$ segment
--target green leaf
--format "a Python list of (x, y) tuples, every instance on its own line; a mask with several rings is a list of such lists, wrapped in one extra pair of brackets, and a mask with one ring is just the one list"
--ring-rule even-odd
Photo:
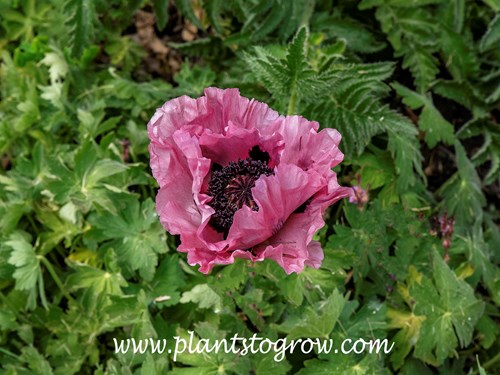
[[(335, 128), (342, 134), (343, 138), (341, 146), (343, 152), (350, 156), (360, 155), (368, 144), (373, 136), (393, 127), (398, 131), (402, 127), (407, 129), (408, 127), (403, 117), (399, 116), (385, 105), (380, 104), (380, 98), (386, 95), (389, 88), (383, 81), (391, 75), (393, 70), (392, 64), (384, 63), (376, 63), (374, 64), (337, 64), (331, 67), (328, 74), (330, 88), (327, 97), (320, 101), (314, 101), (305, 113), (308, 118), (313, 118), (318, 121), (324, 126)], [(401, 136), (405, 136), (408, 132), (401, 132)]]
[(222, 309), (222, 300), (220, 296), (207, 284), (198, 284), (189, 291), (183, 293), (180, 302), (183, 303), (187, 303), (192, 302), (199, 305), (200, 308), (208, 308), (212, 309), (216, 312), (220, 312)]
[(168, 8), (169, 1), (167, 0), (153, 0), (153, 6), (156, 18), (157, 24), (158, 29), (161, 31), (164, 29), (169, 19)]
[(192, 67), (186, 60), (182, 65), (180, 70), (174, 77), (174, 81), (180, 85), (175, 90), (186, 95), (194, 97), (202, 95), (204, 89), (213, 85), (217, 74), (209, 67), (203, 67), (196, 65)]
[(448, 357), (454, 354), (457, 345), (464, 349), (471, 341), (475, 325), (484, 312), (484, 303), (475, 297), (473, 289), (463, 280), (459, 280), (452, 270), (448, 267), (439, 254), (434, 250), (433, 259), (433, 272), (434, 280), (433, 284), (428, 278), (423, 277), (420, 283), (416, 282), (410, 288), (410, 293), (415, 301), (414, 313), (426, 317), (422, 324), (418, 340), (415, 347), (415, 356), (429, 363), (439, 366)]
[(484, 0), (485, 3), (489, 6), (496, 12), (500, 12), (500, 0)]
[(328, 299), (317, 303), (314, 307), (308, 306), (299, 320), (294, 317), (285, 321), (283, 324), (276, 327), (281, 331), (288, 333), (287, 338), (291, 340), (302, 337), (313, 338), (319, 338), (328, 339), (344, 307), (346, 299), (335, 289)]
[(326, 79), (319, 76), (313, 69), (306, 59), (308, 31), (304, 26), (297, 33), (292, 41), (284, 52), (284, 59), (282, 54), (276, 55), (271, 51), (261, 47), (254, 47), (254, 53), (244, 55), (248, 63), (249, 68), (254, 72), (258, 79), (266, 85), (266, 89), (272, 93), (275, 98), (286, 98), (286, 101), (280, 102), (280, 105), (288, 108), (288, 113), (293, 114), (297, 112), (297, 107), (301, 100), (311, 100), (311, 96), (318, 95), (327, 87)]
[(305, 56), (307, 46), (308, 30), (303, 26), (297, 33), (290, 44), (287, 49), (286, 60), (287, 66), (292, 77), (292, 80), (295, 81), (299, 78), (298, 76), (303, 70), (306, 65)]
[(62, 79), (64, 79), (68, 71), (68, 65), (61, 52), (57, 51), (46, 53), (44, 58), (39, 62), (49, 67), (50, 80), (52, 84), (58, 82)]
[(389, 135), (388, 149), (391, 153), (394, 159), (397, 173), (399, 174), (398, 185), (399, 191), (403, 191), (410, 186), (414, 185), (417, 180), (415, 170), (420, 176), (424, 176), (421, 165), (423, 158), (419, 148), (415, 141), (417, 134), (416, 129), (407, 121), (403, 121), (401, 117), (393, 113), (387, 113), (388, 117), (386, 121), (387, 131)]
[(49, 363), (44, 357), (44, 356), (37, 351), (37, 349), (32, 346), (22, 348), (22, 353), (20, 358), (27, 364), (31, 371), (30, 373), (36, 375), (50, 375), (54, 374), (53, 370)]
[(483, 207), (486, 203), (481, 187), (481, 183), (474, 166), (468, 158), (462, 145), (457, 140), (455, 143), (456, 159), (458, 170), (455, 174), (440, 187), (438, 194), (443, 197), (442, 205), (447, 209), (450, 215), (455, 216), (456, 226), (465, 228), (472, 224), (483, 216)]
[(342, 374), (353, 374), (376, 375), (389, 375), (392, 373), (389, 369), (385, 368), (382, 360), (378, 356), (371, 354), (366, 355), (360, 359), (353, 355), (344, 355), (339, 352), (337, 355), (331, 355), (331, 359), (327, 361), (315, 359), (305, 361), (305, 367), (298, 372), (299, 375), (319, 375)]
[(417, 341), (420, 333), (422, 323), (425, 319), (425, 316), (418, 316), (413, 313), (389, 309), (386, 316), (389, 318), (389, 328), (395, 328), (399, 329), (397, 334), (393, 336), (392, 341), (395, 345), (392, 353), (390, 359), (396, 369), (400, 368), (405, 364), (405, 359)]
[(266, 323), (265, 319), (273, 314), (277, 307), (267, 301), (267, 294), (263, 289), (257, 288), (253, 288), (242, 295), (237, 295), (234, 297), (237, 304), (252, 323), (257, 327), (259, 331), (263, 331), (266, 327)]
[(27, 308), (32, 309), (36, 307), (36, 301), (38, 295), (42, 304), (47, 309), (48, 305), (44, 287), (44, 281), (40, 264), (40, 256), (36, 254), (35, 250), (29, 241), (29, 237), (24, 235), (20, 232), (14, 232), (5, 244), (13, 249), (8, 262), (16, 268), (12, 275), (16, 281), (15, 289), (20, 290), (26, 290), (28, 293)]
[(67, 22), (67, 24), (72, 26), (70, 42), (73, 56), (80, 57), (84, 49), (89, 46), (92, 40), (94, 32), (94, 23), (97, 18), (96, 12), (94, 6), (94, 2), (91, 0), (68, 0), (65, 6), (65, 10), (69, 15)]
[(411, 72), (415, 79), (415, 84), (417, 87), (419, 92), (425, 92), (431, 85), (439, 72), (438, 61), (436, 57), (424, 47), (409, 44), (402, 46), (400, 51), (395, 56), (403, 56), (403, 68), (408, 68)]
[(497, 14), (493, 20), (491, 21), (485, 34), (482, 36), (479, 47), (481, 52), (484, 52), (496, 46), (500, 43), (500, 14)]
[[(381, 2), (374, 4), (369, 4), (379, 6), (376, 12), (376, 17), (381, 24), (383, 30), (394, 49), (395, 57), (403, 57), (403, 68), (409, 68), (414, 78), (419, 92), (423, 92), (427, 90), (439, 71), (438, 65), (438, 61), (432, 54), (437, 51), (436, 44), (435, 35), (438, 31), (436, 24), (432, 19), (431, 14), (422, 8), (393, 7), (385, 2)], [(412, 1), (407, 4), (413, 5)]]
[(454, 137), (453, 126), (443, 118), (441, 114), (434, 106), (430, 97), (414, 92), (403, 86), (397, 83), (393, 83), (391, 86), (395, 89), (397, 93), (403, 97), (403, 102), (411, 108), (416, 109), (422, 108), (418, 123), (421, 130), (425, 132), (425, 138), (426, 142), (430, 148), (434, 148), (439, 141), (443, 141), (447, 144), (452, 144), (454, 141)]
[(82, 264), (72, 264), (72, 268), (76, 271), (68, 277), (67, 282), (70, 288), (77, 290), (80, 289), (85, 289), (94, 296), (103, 295), (123, 295), (121, 288), (128, 285), (120, 273), (113, 273)]
[(345, 13), (338, 16), (338, 17), (327, 18), (323, 22), (316, 24), (315, 29), (322, 31), (339, 39), (345, 40), (348, 48), (356, 52), (365, 53), (375, 53), (383, 49), (387, 44), (381, 40), (375, 34), (367, 25), (351, 18)]
[[(227, 373), (239, 373), (243, 374), (250, 373), (249, 360), (246, 356), (236, 356), (232, 353), (225, 353), (222, 349), (218, 353), (202, 350), (192, 353), (184, 352), (178, 354), (176, 360), (185, 365), (193, 367), (174, 367), (172, 373), (183, 375), (195, 374), (212, 375), (222, 372)], [(202, 323), (196, 325), (196, 335), (192, 331), (188, 333), (184, 330), (180, 328), (176, 330), (176, 336), (180, 342), (184, 339), (186, 343), (191, 342), (193, 348), (200, 347), (198, 348), (212, 347), (214, 340), (221, 340), (223, 331), (218, 330), (213, 324)]]
[(211, 0), (207, 1), (203, 1), (202, 4), (206, 12), (211, 24), (215, 30), (219, 34), (223, 34), (223, 28), (220, 21), (220, 15), (222, 12), (221, 8), (222, 4), (222, 0)]
[(129, 71), (135, 68), (146, 55), (144, 50), (134, 39), (129, 36), (123, 36), (117, 37), (115, 36), (110, 38), (105, 47), (106, 53), (110, 55), (112, 64), (122, 68), (124, 71)]
[(40, 262), (34, 249), (32, 246), (21, 233), (16, 232), (11, 235), (5, 244), (13, 249), (8, 262), (16, 267), (16, 269), (13, 275), (16, 280), (16, 289), (23, 290), (34, 290), (41, 275)]
[(493, 252), (484, 239), (482, 224), (480, 220), (476, 220), (474, 224), (466, 229), (463, 234), (457, 234), (457, 238), (460, 242), (456, 246), (462, 248), (467, 257), (467, 260), (473, 265), (475, 274), (481, 277), (488, 286), (495, 280), (496, 274), (496, 269), (494, 265)]
[(478, 118), (480, 119), (473, 120), (464, 125), (460, 130), (458, 134), (461, 139), (464, 139), (481, 136), (485, 139), (480, 148), (476, 150), (472, 157), (472, 161), (477, 165), (479, 165), (488, 170), (483, 180), (485, 185), (490, 185), (500, 178), (500, 130), (498, 126), (488, 118)]
[(50, 162), (50, 169), (51, 173), (47, 185), (47, 193), (52, 196), (57, 203), (64, 204), (70, 199), (86, 213), (93, 205), (105, 209), (116, 214), (116, 205), (111, 192), (123, 191), (124, 189), (116, 186), (104, 184), (110, 177), (125, 171), (128, 167), (122, 163), (102, 157), (96, 145), (90, 141), (86, 141), (76, 152), (74, 158), (74, 170), (70, 169), (61, 157)]
[(158, 306), (171, 306), (177, 304), (180, 300), (180, 295), (179, 288), (185, 284), (185, 276), (180, 267), (178, 256), (174, 255), (165, 258), (160, 264), (151, 283), (153, 289), (151, 294), (155, 302)]
[(237, 290), (240, 285), (245, 282), (248, 269), (247, 264), (244, 260), (235, 259), (235, 262), (226, 266), (219, 272), (217, 274), (214, 279), (210, 281), (210, 286), (215, 288), (213, 290), (225, 292)]
[(177, 7), (181, 14), (185, 17), (199, 29), (203, 29), (203, 27), (200, 21), (196, 16), (193, 10), (193, 8), (190, 0), (174, 0), (175, 3)]
[(278, 361), (276, 359), (276, 353), (272, 351), (267, 354), (258, 353), (250, 358), (252, 362), (252, 369), (256, 374), (269, 375), (284, 375), (289, 374), (292, 367), (285, 359)]
[(473, 76), (479, 71), (479, 64), (472, 45), (473, 42), (468, 40), (465, 36), (460, 35), (447, 28), (442, 28), (441, 33), (441, 44), (446, 66), (454, 79), (460, 82), (465, 80), (469, 77)]
[(117, 204), (120, 209), (117, 217), (107, 210), (100, 215), (94, 214), (89, 217), (89, 221), (94, 227), (92, 235), (96, 241), (108, 241), (104, 248), (112, 248), (117, 254), (120, 262), (125, 268), (133, 271), (138, 270), (141, 276), (148, 281), (153, 279), (159, 253), (165, 253), (168, 249), (165, 240), (165, 233), (158, 220), (153, 201), (149, 199), (140, 204), (135, 198), (124, 195)]

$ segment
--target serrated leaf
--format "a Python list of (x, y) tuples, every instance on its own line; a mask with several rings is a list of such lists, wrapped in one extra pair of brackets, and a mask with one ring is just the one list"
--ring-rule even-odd
[(484, 310), (484, 303), (475, 298), (473, 289), (464, 281), (459, 279), (449, 268), (438, 253), (434, 250), (433, 257), (434, 283), (424, 277), (421, 283), (415, 283), (410, 288), (410, 293), (415, 300), (415, 314), (426, 317), (422, 324), (421, 330), (415, 348), (415, 356), (429, 363), (439, 366), (445, 359), (453, 354), (458, 345), (463, 348), (471, 342), (475, 324), (481, 316)]
[(28, 292), (27, 307), (33, 309), (36, 305), (37, 294), (40, 298), (43, 306), (47, 308), (48, 304), (46, 298), (44, 286), (44, 282), (40, 264), (40, 260), (33, 247), (22, 233), (18, 232), (14, 232), (5, 244), (13, 249), (7, 263), (17, 267), (12, 275), (16, 281), (15, 289), (20, 290), (24, 290)]
[(314, 101), (306, 113), (307, 117), (312, 118), (320, 122), (323, 126), (335, 128), (343, 135), (342, 149), (348, 156), (360, 155), (373, 136), (383, 132), (387, 128), (394, 126), (398, 128), (402, 126), (406, 127), (403, 118), (398, 116), (386, 106), (380, 103), (380, 98), (388, 92), (388, 87), (383, 81), (391, 75), (393, 70), (392, 64), (384, 63), (377, 63), (373, 64), (340, 64), (333, 66), (328, 74), (330, 88), (328, 100)]
[(386, 128), (389, 135), (389, 140), (388, 147), (394, 159), (397, 173), (399, 174), (398, 185), (399, 191), (402, 191), (408, 187), (414, 185), (416, 181), (416, 177), (415, 170), (420, 176), (424, 176), (421, 165), (423, 158), (417, 143), (415, 142), (417, 134), (416, 129), (407, 121), (401, 121), (398, 115), (388, 116), (387, 120), (391, 125)]
[(459, 137), (463, 139), (480, 136), (484, 137), (484, 142), (479, 149), (478, 148), (472, 156), (472, 161), (477, 165), (489, 166), (488, 171), (483, 180), (485, 185), (489, 185), (500, 178), (500, 130), (498, 126), (488, 118), (479, 118), (469, 122), (462, 127), (458, 133)]
[(89, 217), (89, 222), (95, 227), (92, 234), (97, 241), (107, 241), (105, 248), (112, 248), (118, 254), (120, 262), (125, 268), (133, 271), (138, 270), (141, 276), (148, 281), (153, 279), (158, 259), (158, 254), (168, 251), (165, 241), (165, 233), (158, 221), (152, 200), (148, 199), (141, 204), (135, 199), (128, 196), (123, 197), (117, 205), (120, 209), (117, 217), (107, 210), (99, 215), (95, 214)]
[(396, 57), (403, 57), (403, 68), (409, 68), (415, 78), (415, 82), (419, 92), (426, 91), (438, 72), (438, 61), (432, 54), (437, 51), (436, 42), (434, 35), (438, 32), (435, 22), (431, 19), (431, 14), (423, 8), (401, 8), (392, 6), (381, 2), (376, 12), (376, 16), (395, 51), (394, 53)]
[(389, 309), (387, 313), (387, 316), (389, 320), (389, 328), (395, 328), (399, 329), (398, 333), (391, 339), (395, 343), (394, 350), (391, 354), (390, 359), (396, 369), (398, 369), (403, 366), (405, 359), (418, 340), (422, 323), (425, 319), (425, 316), (418, 316), (413, 313)]
[(472, 45), (472, 41), (470, 41), (464, 36), (458, 34), (447, 28), (443, 28), (441, 32), (441, 43), (440, 43), (444, 56), (446, 66), (453, 77), (459, 82), (463, 81), (477, 73), (479, 68), (479, 64)]
[(220, 21), (220, 15), (222, 12), (221, 8), (222, 4), (222, 0), (210, 0), (208, 1), (202, 1), (202, 5), (206, 12), (211, 24), (218, 34), (223, 34), (223, 28)]
[(409, 44), (403, 46), (396, 56), (403, 56), (403, 68), (408, 68), (411, 72), (415, 79), (415, 84), (417, 87), (419, 92), (425, 92), (430, 86), (435, 79), (439, 71), (437, 58), (426, 48)]
[(308, 306), (299, 320), (295, 317), (277, 327), (281, 331), (288, 332), (287, 338), (291, 340), (302, 337), (328, 339), (344, 307), (346, 299), (335, 289), (328, 299), (317, 303), (316, 307)]
[(296, 80), (298, 75), (303, 69), (306, 64), (305, 58), (306, 46), (306, 41), (308, 36), (308, 32), (306, 28), (302, 27), (297, 33), (287, 49), (286, 61), (290, 72), (294, 79)]
[(177, 7), (181, 14), (185, 17), (199, 29), (203, 29), (203, 27), (200, 21), (196, 16), (194, 12), (193, 7), (191, 3), (191, 0), (174, 0), (175, 3)]
[(26, 363), (31, 370), (30, 374), (31, 373), (35, 375), (50, 375), (54, 374), (52, 368), (46, 358), (41, 354), (37, 350), (37, 349), (32, 346), (27, 346), (22, 349), (22, 353), (20, 358)]
[(180, 295), (179, 288), (185, 284), (184, 275), (180, 267), (178, 256), (174, 255), (164, 259), (160, 264), (151, 283), (153, 287), (152, 296), (156, 304), (160, 306), (171, 306), (177, 304), (180, 300)]
[(82, 264), (74, 264), (75, 273), (70, 275), (67, 280), (69, 287), (76, 290), (81, 289), (87, 289), (96, 296), (101, 294), (106, 295), (122, 295), (123, 293), (121, 287), (128, 286), (121, 274), (117, 273), (106, 272), (106, 271)]
[(180, 302), (183, 303), (187, 303), (192, 302), (196, 304), (201, 308), (210, 308), (219, 313), (222, 309), (222, 300), (220, 296), (207, 284), (199, 284), (189, 291), (183, 293)]
[(433, 149), (439, 140), (451, 145), (454, 141), (454, 137), (453, 126), (443, 118), (441, 114), (434, 106), (430, 97), (414, 92), (403, 86), (397, 83), (393, 83), (392, 86), (403, 98), (403, 102), (413, 109), (423, 108), (418, 121), (420, 129), (426, 133), (425, 139), (429, 147)]
[(97, 18), (93, 0), (68, 0), (65, 6), (65, 10), (69, 15), (67, 23), (72, 26), (71, 41), (72, 52), (73, 56), (80, 57), (83, 51), (91, 42), (94, 32), (94, 20)]
[(462, 145), (456, 140), (455, 148), (458, 171), (438, 190), (438, 194), (443, 197), (442, 205), (446, 208), (450, 215), (455, 216), (456, 226), (465, 228), (474, 223), (477, 219), (481, 219), (483, 214), (482, 208), (486, 203), (481, 187), (481, 183), (474, 166), (468, 158)]
[(497, 14), (493, 20), (491, 21), (485, 34), (482, 36), (479, 47), (481, 52), (483, 52), (496, 46), (500, 43), (500, 14)]
[(66, 61), (60, 52), (50, 52), (45, 54), (45, 57), (39, 62), (49, 67), (50, 80), (52, 84), (59, 82), (65, 77), (68, 71), (68, 65)]
[(326, 361), (315, 359), (305, 361), (305, 367), (300, 370), (297, 374), (300, 375), (319, 375), (342, 374), (385, 375), (390, 375), (391, 373), (389, 369), (385, 368), (382, 360), (375, 355), (366, 355), (360, 359), (356, 356), (350, 355), (344, 355), (340, 354), (335, 355), (331, 355), (331, 360)]
[(209, 67), (193, 66), (192, 68), (187, 61), (182, 64), (180, 71), (174, 76), (174, 81), (179, 85), (176, 89), (178, 92), (193, 97), (201, 95), (206, 87), (210, 87), (214, 83), (216, 76), (215, 72)]
[(16, 232), (12, 234), (6, 244), (13, 249), (8, 262), (16, 267), (16, 269), (13, 275), (16, 280), (16, 289), (23, 290), (31, 290), (35, 288), (39, 277), (41, 276), (40, 263), (36, 253), (32, 246), (21, 234)]

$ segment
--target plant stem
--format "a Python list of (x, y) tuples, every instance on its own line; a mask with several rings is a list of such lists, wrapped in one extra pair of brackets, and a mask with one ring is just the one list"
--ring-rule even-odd
[(295, 81), (292, 87), (289, 104), (288, 106), (287, 115), (292, 115), (296, 113), (297, 99), (297, 91), (295, 85)]
[(482, 367), (485, 369), (489, 368), (495, 363), (499, 360), (500, 360), (500, 353), (496, 353), (498, 354), (493, 357), (493, 358), (488, 361), (484, 363)]
[(44, 256), (40, 255), (38, 255), (38, 259), (43, 263), (51, 275), (54, 281), (59, 288), (63, 295), (70, 301), (76, 304), (76, 302), (67, 291), (64, 286), (59, 277), (52, 266), (52, 265)]

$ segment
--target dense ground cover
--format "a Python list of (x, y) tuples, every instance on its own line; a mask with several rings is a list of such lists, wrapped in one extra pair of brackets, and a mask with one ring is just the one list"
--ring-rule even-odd
[[(496, 374), (500, 368), (499, 321), (500, 288), (499, 267), (500, 127), (500, 3), (496, 0), (366, 0), (360, 1), (212, 0), (111, 0), (1, 0), (0, 5), (0, 160), (0, 369), (7, 374), (70, 374), (77, 373), (138, 374), (171, 373), (196, 374), (234, 373), (239, 374)], [(185, 94), (196, 98), (209, 86), (238, 87), (242, 95), (264, 101), (282, 114), (298, 114), (340, 131), (345, 161), (336, 168), (341, 184), (366, 190), (369, 197), (350, 204), (346, 199), (331, 208), (324, 228), (316, 236), (326, 252), (322, 267), (288, 275), (271, 260), (255, 264), (245, 261), (214, 269), (208, 277), (186, 264), (186, 256), (175, 251), (180, 241), (163, 230), (155, 211), (156, 183), (150, 172), (146, 122), (165, 100)], [(273, 353), (239, 356), (232, 354), (183, 354), (174, 363), (170, 354), (115, 354), (113, 339), (185, 336), (190, 329), (203, 339), (258, 335), (269, 338), (374, 339), (388, 338), (396, 344), (390, 355), (291, 353), (277, 363)]]

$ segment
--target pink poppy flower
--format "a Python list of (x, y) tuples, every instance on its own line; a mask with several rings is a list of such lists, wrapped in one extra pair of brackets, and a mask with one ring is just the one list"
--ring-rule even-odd
[(159, 108), (148, 123), (152, 173), (160, 185), (155, 205), (162, 224), (169, 233), (180, 235), (181, 243), (178, 250), (186, 253), (189, 265), (200, 265), (199, 272), (208, 273), (215, 266), (233, 263), (235, 258), (244, 258), (256, 262), (268, 258), (277, 262), (288, 274), (302, 271), (305, 265), (318, 268), (323, 260), (323, 252), (319, 243), (312, 239), (315, 232), (324, 226), (323, 215), (328, 206), (352, 194), (352, 189), (339, 186), (336, 175), (331, 169), (342, 161), (344, 155), (337, 149), (342, 136), (335, 129), (324, 129), (318, 132), (319, 123), (296, 116), (281, 116), (263, 103), (240, 96), (238, 89), (207, 88), (203, 97), (194, 99), (184, 96), (169, 101)]

